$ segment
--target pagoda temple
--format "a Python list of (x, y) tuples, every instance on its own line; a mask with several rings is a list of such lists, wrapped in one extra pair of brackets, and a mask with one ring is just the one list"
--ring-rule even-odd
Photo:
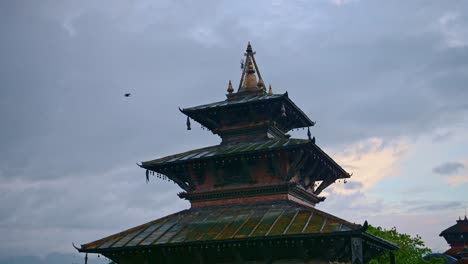
[[(153, 176), (172, 181), (183, 189), (177, 196), (190, 202), (190, 208), (78, 247), (79, 252), (101, 254), (119, 264), (138, 263), (331, 263), (366, 263), (372, 258), (388, 253), (390, 260), (394, 263), (393, 251), (399, 248), (391, 243), (367, 233), (367, 221), (361, 226), (316, 209), (315, 205), (325, 200), (320, 194), (332, 184), (338, 181), (345, 181), (351, 176), (317, 145), (310, 132), (315, 123), (289, 98), (288, 93), (273, 93), (272, 86), (266, 87), (255, 58), (255, 54), (249, 42), (242, 65), (242, 74), (237, 90), (229, 83), (225, 100), (218, 102), (180, 109), (187, 119), (187, 129), (191, 130), (191, 123), (195, 121), (221, 138), (220, 144), (143, 162), (139, 166), (145, 170), (146, 182)], [(290, 138), (289, 130), (307, 128), (307, 139)]]
[(464, 263), (468, 263), (468, 220), (466, 214), (464, 219), (459, 218), (456, 222), (456, 224), (442, 231), (439, 236), (442, 236), (446, 240), (450, 247), (444, 254), (450, 255), (458, 259), (463, 259)]

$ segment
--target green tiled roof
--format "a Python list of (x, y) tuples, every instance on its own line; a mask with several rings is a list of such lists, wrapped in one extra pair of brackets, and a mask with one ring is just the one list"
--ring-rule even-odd
[(183, 111), (187, 111), (187, 112), (207, 109), (219, 107), (233, 106), (234, 105), (252, 102), (271, 100), (285, 96), (284, 94), (276, 94), (270, 95), (266, 94), (264, 95), (260, 95), (248, 96), (240, 97), (236, 99), (232, 100), (226, 100), (212, 103), (193, 107), (183, 109)]
[(271, 140), (256, 142), (249, 142), (227, 145), (218, 145), (194, 150), (157, 159), (150, 161), (143, 162), (141, 167), (150, 167), (156, 165), (160, 165), (168, 163), (174, 163), (200, 159), (231, 155), (260, 152), (270, 150), (274, 150), (293, 147), (303, 144), (310, 144), (310, 140), (300, 139), (273, 139)]
[(81, 252), (97, 252), (104, 250), (123, 248), (135, 248), (143, 246), (170, 245), (198, 242), (213, 242), (236, 239), (268, 238), (324, 234), (349, 231), (359, 229), (361, 225), (356, 225), (316, 209), (304, 206), (288, 201), (277, 201), (268, 203), (246, 204), (236, 204), (188, 209), (102, 239), (94, 242), (82, 245)]

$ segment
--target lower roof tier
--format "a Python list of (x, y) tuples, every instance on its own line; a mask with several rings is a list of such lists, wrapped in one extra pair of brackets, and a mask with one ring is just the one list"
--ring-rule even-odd
[(79, 251), (99, 253), (125, 249), (133, 249), (158, 246), (183, 245), (189, 245), (195, 243), (203, 243), (257, 239), (273, 239), (277, 237), (285, 238), (299, 236), (308, 236), (332, 234), (345, 234), (355, 231), (364, 231), (361, 225), (354, 224), (319, 210), (288, 201), (275, 201), (266, 203), (250, 204), (236, 204), (188, 209), (147, 223), (90, 243), (81, 245)]

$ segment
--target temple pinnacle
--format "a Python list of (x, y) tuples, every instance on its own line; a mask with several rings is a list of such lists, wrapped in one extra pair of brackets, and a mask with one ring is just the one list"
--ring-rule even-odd
[(253, 50), (250, 42), (249, 40), (248, 43), (246, 51), (247, 52), (249, 53), (250, 51), (250, 53), (254, 51)]
[(273, 95), (272, 87), (270, 83), (269, 88), (268, 95)]

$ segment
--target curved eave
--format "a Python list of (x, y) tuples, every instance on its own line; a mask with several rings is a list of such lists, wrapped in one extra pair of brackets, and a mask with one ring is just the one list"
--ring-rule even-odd
[(184, 242), (165, 244), (138, 246), (130, 248), (125, 246), (121, 247), (103, 248), (105, 249), (95, 248), (91, 249), (77, 248), (78, 251), (82, 253), (100, 253), (139, 249), (184, 247), (189, 246), (191, 247), (215, 245), (220, 244), (241, 243), (259, 241), (257, 242), (276, 240), (290, 240), (313, 239), (327, 238), (346, 237), (360, 236), (364, 238), (366, 242), (371, 242), (375, 245), (390, 251), (399, 250), (398, 246), (390, 242), (368, 233), (360, 229), (354, 230), (323, 233), (296, 234), (294, 235), (279, 235), (263, 237), (257, 237), (237, 238), (220, 240), (198, 241)]
[(216, 110), (217, 111), (237, 107), (241, 105), (245, 105), (258, 103), (263, 102), (272, 102), (284, 100), (297, 114), (299, 118), (299, 123), (290, 129), (308, 127), (316, 125), (288, 96), (287, 92), (283, 94), (276, 94), (276, 97), (270, 98), (269, 99), (249, 100), (229, 103), (228, 101), (223, 101), (211, 104), (203, 105), (195, 107), (187, 108), (180, 108), (179, 106), (179, 111), (201, 124), (209, 129), (213, 129), (217, 127), (216, 126), (208, 122), (204, 118), (200, 118), (199, 115), (203, 115), (204, 113)]
[(381, 238), (366, 232), (363, 232), (361, 235), (367, 239), (370, 240), (379, 246), (380, 246), (388, 250), (390, 250), (392, 251), (400, 249), (397, 245), (390, 242)]
[[(157, 172), (164, 173), (159, 170), (167, 166), (172, 166), (182, 164), (193, 161), (205, 161), (211, 159), (216, 159), (230, 157), (238, 155), (248, 155), (258, 153), (299, 148), (305, 148), (310, 150), (320, 156), (328, 166), (339, 174), (339, 178), (349, 178), (352, 176), (347, 172), (328, 155), (319, 147), (311, 141), (305, 141), (301, 143), (288, 145), (279, 147), (237, 152), (227, 151), (228, 153), (205, 156), (193, 159), (190, 158), (186, 159), (191, 155), (198, 156), (197, 153), (208, 151), (216, 151), (221, 146), (212, 146), (169, 156), (154, 160), (142, 162), (139, 166), (145, 169), (159, 171)], [(160, 160), (167, 160), (165, 161), (158, 161)]]
[(326, 153), (319, 147), (314, 143), (311, 142), (307, 145), (316, 151), (326, 159), (326, 161), (330, 163), (332, 167), (336, 169), (342, 174), (342, 178), (350, 178), (351, 176), (352, 175), (347, 172), (334, 160)]
[(282, 95), (284, 96), (281, 98), (285, 98), (285, 99), (299, 114), (303, 120), (303, 126), (298, 128), (314, 126), (316, 124), (290, 99), (287, 92), (286, 93)]

